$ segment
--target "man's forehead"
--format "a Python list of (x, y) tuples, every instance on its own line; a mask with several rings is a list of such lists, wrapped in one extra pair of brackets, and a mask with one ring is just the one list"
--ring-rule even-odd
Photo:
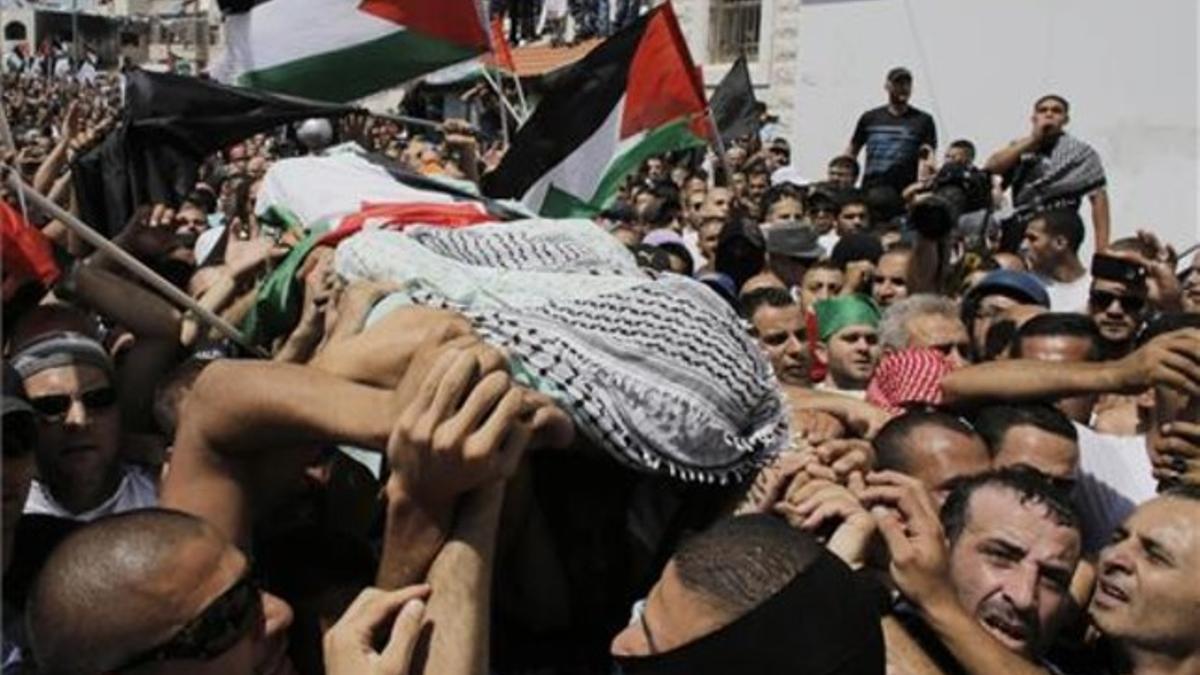
[(1185, 557), (1180, 563), (1186, 565), (1200, 565), (1200, 501), (1181, 497), (1163, 496), (1147, 502), (1134, 511), (1125, 524), (1125, 528), (1133, 534), (1148, 537), (1167, 549), (1172, 555)]
[(1087, 337), (1068, 335), (1037, 335), (1023, 338), (1021, 344), (1024, 357), (1047, 361), (1084, 361), (1091, 348), (1091, 341)]
[(798, 303), (784, 307), (776, 307), (765, 305), (759, 308), (755, 313), (753, 319), (760, 332), (765, 332), (781, 330), (793, 330), (804, 326), (803, 313)]
[(877, 336), (878, 332), (876, 328), (863, 324), (846, 327), (834, 334), (833, 337), (850, 341), (854, 341), (863, 336), (869, 336), (867, 337)]
[(1081, 544), (1081, 536), (1076, 529), (1058, 522), (1046, 504), (1026, 498), (1010, 488), (999, 486), (983, 486), (975, 491), (970, 498), (964, 531), (976, 539), (996, 540), (1022, 549), (1040, 560), (1073, 560), (1077, 557)]
[(46, 369), (30, 375), (24, 379), (25, 388), (31, 395), (44, 395), (50, 393), (69, 393), (75, 391), (83, 391), (110, 384), (107, 374), (101, 369), (95, 366), (86, 364), (71, 364)]
[(910, 319), (908, 326), (910, 332), (928, 337), (954, 337), (967, 334), (965, 328), (958, 319), (940, 314), (933, 313), (916, 316)]
[(826, 281), (827, 282), (839, 280), (844, 275), (840, 270), (825, 268), (811, 268), (805, 273), (804, 282)]

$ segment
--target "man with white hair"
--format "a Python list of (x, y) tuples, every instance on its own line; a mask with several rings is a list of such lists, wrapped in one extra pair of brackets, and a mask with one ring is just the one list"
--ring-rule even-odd
[(885, 352), (902, 350), (908, 348), (933, 348), (943, 353), (957, 365), (963, 365), (968, 362), (969, 340), (966, 329), (959, 317), (959, 311), (956, 303), (945, 297), (932, 294), (918, 294), (900, 301), (889, 307), (884, 314), (880, 326), (880, 342)]

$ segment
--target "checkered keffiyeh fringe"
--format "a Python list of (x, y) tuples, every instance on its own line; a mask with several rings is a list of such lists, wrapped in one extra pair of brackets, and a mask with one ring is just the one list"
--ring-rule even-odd
[[(371, 233), (350, 239), (339, 248), (339, 271), (347, 276), (402, 282), (410, 288), (409, 297), (416, 303), (455, 309), (467, 317), (485, 340), (504, 349), (513, 359), (515, 376), (556, 398), (583, 434), (623, 464), (642, 471), (664, 473), (686, 481), (710, 483), (741, 479), (783, 448), (789, 439), (788, 416), (769, 365), (727, 304), (700, 282), (673, 274), (653, 275), (637, 268), (630, 255), (606, 234), (598, 249), (585, 244), (579, 228), (596, 228), (585, 221), (534, 222), (530, 224), (509, 223), (452, 231), (429, 228), (401, 233)], [(455, 299), (438, 292), (438, 279), (419, 280), (406, 273), (404, 256), (386, 250), (379, 238), (407, 237), (448, 260), (476, 265), (471, 272), (484, 278), (494, 269), (509, 274), (553, 272), (562, 285), (584, 288), (599, 275), (618, 275), (631, 283), (594, 293), (547, 293), (546, 302), (515, 305), (472, 302), (473, 293)]]
[(1070, 205), (1077, 208), (1083, 197), (1106, 184), (1106, 177), (1099, 155), (1091, 146), (1067, 134), (1063, 134), (1057, 140), (1049, 156), (1034, 155), (1024, 161), (1033, 163), (1023, 168), (1031, 176), (1020, 185), (1013, 201), (1020, 212), (1039, 212)]

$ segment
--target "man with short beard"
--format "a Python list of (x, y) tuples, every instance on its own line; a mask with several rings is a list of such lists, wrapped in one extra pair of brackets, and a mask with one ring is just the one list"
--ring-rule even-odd
[[(978, 660), (970, 645), (986, 640), (990, 650), (1012, 662), (1037, 670), (1067, 617), (1070, 604), (1069, 585), (1082, 550), (1078, 521), (1069, 503), (1039, 473), (1008, 468), (965, 479), (952, 492), (939, 512), (930, 496), (915, 479), (891, 471), (869, 475), (861, 500), (870, 507), (892, 556), (891, 575), (907, 601), (895, 614), (926, 655), (942, 666), (944, 672), (999, 673), (1008, 671), (977, 668)], [(889, 653), (894, 645), (889, 635)]]
[(32, 485), (24, 513), (49, 515), (84, 522), (106, 515), (157, 505), (157, 479), (143, 468), (123, 463), (119, 451), (122, 425), (115, 386), (115, 371), (108, 355), (98, 342), (80, 333), (61, 331), (42, 335), (33, 339), (19, 349), (13, 359), (13, 366), (21, 376), (32, 407), (38, 412), (37, 478)]
[(820, 301), (815, 306), (820, 340), (817, 346), (817, 356), (828, 365), (828, 376), (819, 388), (856, 397), (863, 397), (868, 383), (880, 358), (880, 350), (877, 330), (880, 314), (870, 301), (861, 296), (849, 295)]
[[(1200, 671), (1200, 624), (1196, 619), (1200, 598), (1200, 492), (1196, 487), (1174, 487), (1142, 505), (1125, 521), (1099, 556), (1099, 581), (1089, 607), (1089, 619), (1099, 633), (1099, 642), (1073, 671), (1106, 675), (1192, 675)], [(916, 498), (900, 504), (902, 522), (895, 516), (874, 512), (893, 554), (892, 575), (907, 598), (915, 603), (940, 644), (969, 672), (981, 675), (1046, 675), (1050, 670), (1015, 653), (993, 632), (985, 631), (957, 601), (947, 575), (948, 563), (943, 529), (935, 526)]]
[(909, 266), (912, 259), (912, 252), (910, 248), (904, 247), (887, 251), (881, 256), (872, 276), (871, 291), (876, 304), (882, 308), (886, 308), (899, 301), (908, 297), (908, 287), (907, 282)]

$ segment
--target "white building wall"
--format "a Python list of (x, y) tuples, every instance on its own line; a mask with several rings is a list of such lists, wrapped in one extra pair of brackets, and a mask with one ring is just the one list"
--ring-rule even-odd
[(793, 158), (805, 175), (822, 176), (827, 160), (844, 149), (860, 112), (884, 102), (883, 79), (888, 67), (905, 64), (915, 75), (913, 104), (936, 117), (942, 147), (958, 136), (973, 139), (982, 157), (1028, 131), (1032, 103), (1041, 93), (1058, 92), (1072, 102), (1070, 132), (1092, 144), (1104, 160), (1109, 178), (1115, 238), (1149, 226), (1180, 248), (1200, 240), (1197, 202), (1200, 191), (1198, 115), (1197, 0), (1154, 0), (1150, 2), (1102, 0), (810, 0), (802, 7), (792, 130)]
[[(767, 103), (771, 110), (779, 114), (781, 128), (785, 133), (791, 131), (795, 104), (799, 54), (798, 41), (802, 0), (762, 0), (762, 8), (759, 52), (758, 59), (748, 65), (757, 98)], [(672, 0), (684, 35), (696, 64), (703, 66), (705, 83), (711, 92), (728, 71), (730, 63), (713, 63), (708, 51), (710, 0)]]

